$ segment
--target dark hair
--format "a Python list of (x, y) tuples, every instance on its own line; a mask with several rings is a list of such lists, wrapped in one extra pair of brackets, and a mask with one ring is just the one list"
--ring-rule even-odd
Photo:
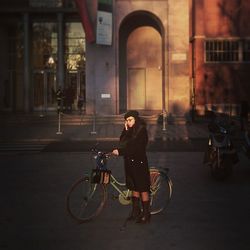
[(127, 112), (126, 112), (124, 116), (124, 119), (126, 119), (131, 116), (135, 118), (136, 120), (139, 116), (139, 112), (135, 110), (131, 110)]
[(132, 116), (136, 119), (135, 120), (135, 124), (130, 128), (128, 128), (131, 132), (133, 136), (137, 136), (135, 135), (140, 131), (142, 127), (146, 127), (147, 124), (146, 124), (145, 120), (140, 117), (139, 116), (135, 117), (132, 115), (130, 115), (127, 117)]

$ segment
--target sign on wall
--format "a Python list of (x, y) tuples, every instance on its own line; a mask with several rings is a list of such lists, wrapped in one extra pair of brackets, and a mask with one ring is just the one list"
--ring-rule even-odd
[(112, 45), (112, 37), (113, 25), (112, 6), (112, 0), (99, 0), (98, 2), (97, 19), (96, 38), (96, 44), (103, 45)]
[(38, 8), (44, 7), (48, 8), (53, 7), (62, 7), (62, 0), (42, 0), (44, 1), (38, 0), (29, 0), (29, 6), (32, 7), (40, 7)]

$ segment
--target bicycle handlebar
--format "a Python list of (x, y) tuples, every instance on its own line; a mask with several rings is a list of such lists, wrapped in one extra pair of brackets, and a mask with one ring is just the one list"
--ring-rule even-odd
[(95, 154), (101, 157), (105, 158), (109, 158), (110, 157), (115, 155), (111, 152), (105, 152), (95, 149), (90, 150)]
[(92, 150), (91, 150), (94, 155), (93, 157), (96, 163), (97, 168), (104, 169), (108, 168), (106, 167), (108, 158), (115, 155), (111, 152), (105, 152), (101, 151), (96, 148), (92, 148)]

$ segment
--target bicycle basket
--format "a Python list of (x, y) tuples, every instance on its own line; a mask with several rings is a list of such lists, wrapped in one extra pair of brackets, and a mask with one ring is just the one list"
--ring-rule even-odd
[(91, 175), (91, 182), (97, 184), (109, 184), (110, 182), (111, 171), (109, 170), (97, 169), (93, 169)]

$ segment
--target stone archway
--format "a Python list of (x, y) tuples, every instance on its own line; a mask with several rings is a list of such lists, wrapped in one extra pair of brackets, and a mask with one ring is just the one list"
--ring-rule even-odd
[(141, 111), (146, 114), (150, 113), (154, 113), (162, 110), (162, 103), (163, 71), (163, 55), (162, 26), (158, 19), (150, 13), (139, 11), (131, 14), (127, 16), (120, 27), (120, 39), (119, 43), (120, 47), (119, 54), (119, 80), (120, 78), (119, 87), (120, 112), (123, 112), (129, 109), (136, 109)]
[(147, 111), (154, 111), (161, 110), (162, 106), (162, 63), (161, 56), (162, 52), (161, 47), (161, 37), (159, 33), (152, 27), (148, 26), (144, 26), (137, 28), (129, 35), (127, 43), (127, 109), (135, 109)]

